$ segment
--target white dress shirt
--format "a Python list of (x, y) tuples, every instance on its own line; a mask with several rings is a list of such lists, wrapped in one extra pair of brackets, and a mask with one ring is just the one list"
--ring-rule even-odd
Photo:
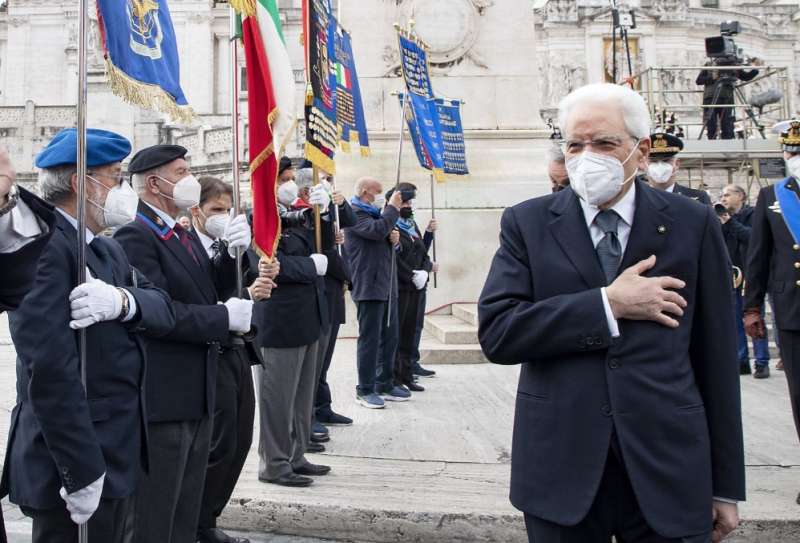
[[(635, 202), (636, 186), (634, 182), (623, 198), (610, 208), (616, 212), (621, 218), (618, 224), (617, 237), (620, 243), (623, 256), (630, 236), (635, 210)], [(601, 211), (598, 207), (589, 204), (581, 198), (578, 198), (591, 236), (593, 245), (595, 248), (606, 235), (595, 222), (595, 218)], [(618, 323), (613, 314), (606, 292), (606, 288), (602, 288), (601, 292), (610, 334), (615, 338), (620, 336)]]
[(211, 238), (202, 232), (197, 228), (195, 228), (194, 231), (197, 235), (205, 250), (210, 260), (214, 257), (214, 251), (212, 246), (215, 240)]

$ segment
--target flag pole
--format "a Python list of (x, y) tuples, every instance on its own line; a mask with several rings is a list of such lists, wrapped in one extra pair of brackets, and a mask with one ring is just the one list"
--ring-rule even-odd
[[(230, 15), (229, 28), (230, 40), (229, 44), (230, 50), (231, 115), (232, 152), (233, 190), (233, 207), (235, 216), (239, 215), (241, 211), (240, 172), (239, 109), (239, 99), (238, 95), (239, 89), (238, 48), (237, 15), (234, 9), (230, 8)], [(242, 259), (242, 251), (237, 248), (235, 257), (236, 263), (236, 296), (239, 297), (243, 295)]]
[[(321, 224), (321, 210), (319, 205), (314, 205), (314, 220), (315, 238), (315, 242), (317, 253), (322, 253)], [(319, 173), (319, 168), (315, 165), (312, 166), (313, 178), (313, 183), (315, 187), (320, 184)]]
[[(431, 219), (436, 219), (435, 193), (435, 182), (433, 174), (431, 172), (430, 179), (430, 185), (431, 207)], [(437, 252), (436, 239), (435, 232), (432, 232), (433, 237), (432, 242), (433, 261), (437, 263)], [(438, 272), (434, 272), (433, 276), (433, 280), (434, 288), (438, 288)]]
[[(78, 225), (77, 240), (77, 280), (79, 285), (86, 282), (86, 179), (87, 171), (86, 126), (88, 83), (87, 66), (88, 0), (79, 0), (79, 21), (78, 38), (79, 42), (78, 65), (78, 78), (79, 84), (77, 106), (77, 218)], [(82, 328), (79, 333), (79, 351), (81, 374), (81, 380), (86, 396), (87, 384), (87, 351), (86, 328)], [(79, 526), (79, 543), (88, 543), (88, 524), (84, 523)]]
[[(394, 92), (393, 96), (401, 95), (401, 112), (399, 132), (399, 143), (397, 163), (396, 174), (396, 182), (394, 188), (395, 192), (400, 184), (401, 174), (401, 168), (404, 139), (406, 108), (408, 100), (407, 95)], [(388, 304), (387, 321), (387, 326), (391, 326), (392, 293), (391, 288), (396, 272), (396, 252), (392, 244), (391, 252), (390, 292)]]

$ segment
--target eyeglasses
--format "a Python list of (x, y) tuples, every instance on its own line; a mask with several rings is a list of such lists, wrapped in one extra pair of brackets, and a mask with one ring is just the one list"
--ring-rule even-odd
[(589, 140), (581, 140), (567, 139), (561, 143), (561, 147), (564, 154), (578, 154), (584, 151), (588, 147), (602, 153), (612, 153), (622, 146), (627, 139), (637, 141), (632, 136), (602, 136), (595, 139)]
[(115, 181), (116, 185), (121, 185), (125, 180), (125, 176), (122, 174), (117, 175), (113, 175), (97, 172), (87, 171), (87, 175), (95, 177), (99, 176)]

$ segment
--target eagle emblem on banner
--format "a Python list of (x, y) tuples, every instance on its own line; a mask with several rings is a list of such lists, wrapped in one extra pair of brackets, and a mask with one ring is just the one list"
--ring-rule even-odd
[(126, 9), (130, 30), (130, 49), (137, 54), (155, 60), (162, 58), (161, 43), (163, 39), (163, 35), (158, 15), (159, 6), (157, 0), (127, 0)]

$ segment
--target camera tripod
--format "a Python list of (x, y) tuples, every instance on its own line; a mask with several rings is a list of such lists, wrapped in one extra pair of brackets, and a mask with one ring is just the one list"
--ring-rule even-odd
[[(717, 106), (722, 90), (727, 87), (731, 88), (735, 96), (734, 101), (737, 97), (745, 107), (745, 111), (747, 116), (753, 123), (763, 139), (767, 139), (764, 126), (759, 121), (751, 106), (747, 105), (747, 101), (741, 90), (736, 84), (737, 79), (733, 76), (722, 76), (716, 83), (711, 106)], [(706, 110), (704, 108), (704, 123), (697, 140), (702, 139), (713, 116), (717, 116), (717, 108), (710, 108), (710, 114), (705, 115)], [(722, 131), (721, 121), (718, 130)], [(735, 111), (731, 113), (735, 115)], [(734, 109), (732, 105), (731, 109)]]

